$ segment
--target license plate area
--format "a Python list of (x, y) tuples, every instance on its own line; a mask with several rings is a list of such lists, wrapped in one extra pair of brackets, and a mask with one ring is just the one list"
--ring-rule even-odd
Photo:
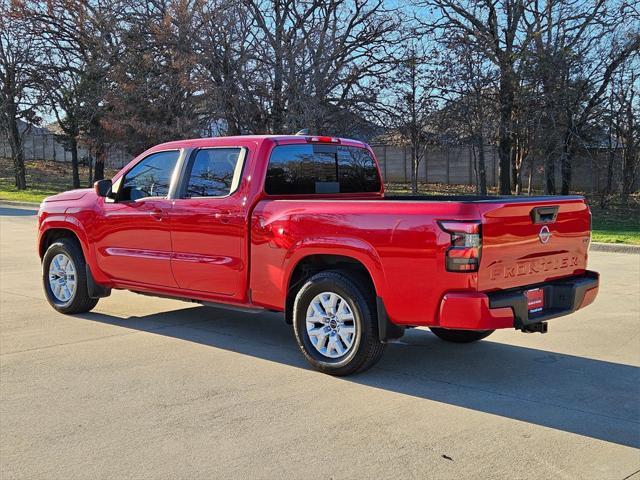
[(541, 288), (526, 290), (525, 294), (527, 299), (528, 311), (530, 314), (537, 313), (541, 312), (544, 308), (544, 290)]

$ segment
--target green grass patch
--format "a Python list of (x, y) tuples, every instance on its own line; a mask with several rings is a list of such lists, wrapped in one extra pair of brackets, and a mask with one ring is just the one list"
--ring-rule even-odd
[(51, 189), (29, 188), (26, 190), (17, 190), (13, 184), (8, 185), (0, 181), (0, 200), (40, 203), (43, 199), (56, 193), (56, 191)]
[(608, 243), (623, 243), (640, 245), (640, 195), (635, 195), (631, 196), (625, 204), (618, 199), (613, 199), (605, 209), (601, 208), (595, 200), (589, 202), (592, 213), (592, 241)]
[(592, 242), (629, 244), (640, 245), (640, 232), (636, 231), (625, 230), (619, 231), (599, 229), (594, 229), (592, 233)]

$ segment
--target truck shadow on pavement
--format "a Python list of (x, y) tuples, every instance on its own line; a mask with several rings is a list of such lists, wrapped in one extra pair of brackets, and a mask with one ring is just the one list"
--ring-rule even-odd
[[(369, 371), (342, 380), (534, 424), (632, 447), (640, 448), (640, 369), (632, 366), (499, 343), (487, 340), (465, 345), (447, 344), (425, 330), (409, 330), (400, 343), (388, 345), (383, 359)], [(120, 318), (100, 313), (90, 313), (77, 316), (84, 319), (189, 341), (307, 370), (310, 375), (323, 375), (311, 370), (299, 351), (290, 328), (277, 313), (249, 314), (204, 307), (192, 307), (141, 317)]]

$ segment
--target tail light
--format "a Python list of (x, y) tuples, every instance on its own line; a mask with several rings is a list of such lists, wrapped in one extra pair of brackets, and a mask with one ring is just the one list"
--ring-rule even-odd
[(481, 251), (481, 223), (478, 221), (471, 221), (467, 222), (459, 221), (442, 221), (438, 224), (442, 230), (450, 234), (451, 240), (451, 246), (447, 249), (445, 254), (446, 266), (447, 271), (458, 272), (474, 272), (478, 270), (480, 261)]

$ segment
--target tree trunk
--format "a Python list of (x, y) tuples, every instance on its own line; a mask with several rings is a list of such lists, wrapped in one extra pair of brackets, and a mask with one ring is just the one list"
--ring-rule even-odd
[(478, 156), (476, 153), (476, 143), (472, 143), (470, 147), (471, 157), (470, 161), (472, 163), (474, 179), (474, 183), (476, 194), (479, 194), (480, 188), (479, 183), (478, 160)]
[(499, 193), (502, 195), (511, 195), (511, 177), (510, 179), (512, 141), (511, 134), (511, 127), (513, 107), (513, 87), (511, 79), (512, 75), (509, 71), (502, 68), (500, 83), (499, 94), (500, 111), (498, 148), (499, 158)]
[(26, 171), (24, 161), (24, 153), (21, 147), (13, 154), (14, 165), (15, 185), (18, 190), (25, 190), (27, 186), (26, 183)]
[(561, 159), (561, 177), (562, 181), (561, 190), (561, 195), (569, 195), (571, 187), (572, 167), (572, 162), (574, 154), (574, 150), (572, 146), (568, 144), (569, 142), (567, 138), (564, 143), (563, 152)]
[(515, 194), (517, 195), (521, 195), (522, 193), (522, 188), (523, 184), (522, 179), (522, 161), (517, 169), (515, 184)]
[(486, 170), (485, 153), (483, 136), (480, 134), (478, 144), (478, 164), (479, 186), (479, 194), (483, 195), (487, 195), (487, 185)]
[(96, 154), (94, 172), (94, 181), (96, 181), (104, 179), (104, 169), (107, 151), (103, 143), (99, 143), (96, 148)]
[(611, 139), (612, 134), (609, 132), (608, 153), (608, 158), (605, 189), (602, 192), (600, 200), (600, 206), (603, 210), (607, 205), (608, 198), (611, 194), (613, 189), (613, 178), (615, 155), (615, 151)]
[(418, 167), (417, 148), (414, 144), (411, 149), (412, 153), (412, 170), (411, 174), (412, 190), (412, 194), (418, 194)]
[(94, 161), (93, 163), (93, 159), (90, 155), (89, 159), (89, 163), (88, 182), (88, 187), (91, 187), (93, 184), (93, 167)]
[(78, 150), (77, 141), (75, 137), (71, 137), (69, 144), (69, 147), (71, 152), (72, 174), (73, 184), (73, 188), (80, 188), (81, 184), (80, 183), (79, 173), (78, 158)]
[(274, 54), (274, 72), (273, 70), (274, 79), (272, 97), (271, 126), (272, 134), (294, 133), (292, 132), (283, 132), (284, 110), (284, 97), (283, 93), (284, 83), (284, 54), (283, 50), (287, 47), (284, 44), (284, 22), (282, 18), (281, 6), (281, 2), (275, 2), (274, 6), (275, 26), (274, 39), (275, 37)]
[(548, 152), (544, 160), (544, 193), (547, 195), (556, 195), (555, 180), (555, 160), (552, 154), (552, 152)]
[(26, 189), (26, 172), (24, 160), (24, 152), (22, 142), (22, 137), (19, 130), (18, 125), (15, 119), (9, 118), (9, 140), (14, 167), (14, 171), (15, 185), (18, 190), (22, 190)]
[(633, 192), (640, 165), (640, 142), (635, 133), (637, 130), (637, 120), (632, 109), (633, 96), (628, 101), (626, 108), (626, 118), (627, 127), (621, 136), (623, 145), (622, 152), (622, 198), (624, 203), (628, 204), (629, 195)]
[(640, 160), (638, 150), (638, 146), (631, 141), (629, 145), (625, 146), (623, 152), (622, 191), (622, 196), (624, 203), (627, 203), (629, 196), (633, 191), (640, 164)]
[[(601, 207), (605, 207), (606, 197), (611, 195), (613, 186), (613, 169), (615, 157), (615, 151), (613, 143), (613, 138), (614, 134), (613, 129), (613, 116), (610, 116), (608, 123), (608, 135), (607, 133), (608, 141), (608, 161), (607, 168), (606, 187), (601, 199)], [(613, 91), (609, 101), (609, 109), (612, 113), (614, 109), (613, 102)], [(618, 142), (616, 140), (616, 148)]]
[(512, 169), (511, 173), (512, 181), (512, 188), (516, 195), (520, 195), (522, 192), (522, 166), (523, 162), (520, 156), (521, 154), (518, 148), (513, 148), (512, 161), (511, 167)]

